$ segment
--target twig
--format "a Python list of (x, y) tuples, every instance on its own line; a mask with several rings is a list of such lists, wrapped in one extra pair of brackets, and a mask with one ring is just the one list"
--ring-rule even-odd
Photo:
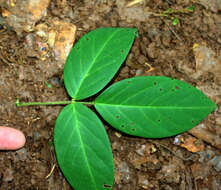
[(3, 57), (1, 53), (0, 54), (0, 60), (2, 60), (5, 64), (10, 65), (10, 61), (9, 63), (8, 60)]
[(172, 5), (173, 3), (169, 0), (165, 0), (168, 4)]
[(144, 72), (146, 73), (150, 72), (156, 69), (149, 64), (150, 63), (145, 62), (144, 64), (148, 66), (150, 68), (146, 71)]
[(56, 164), (54, 164), (51, 169), (49, 173), (45, 178), (46, 179), (48, 179), (52, 174), (55, 168)]
[(182, 41), (182, 40), (176, 32), (165, 22), (166, 25), (171, 32), (175, 35), (178, 40)]
[(191, 157), (186, 158), (180, 157), (182, 156), (177, 155), (177, 153), (176, 153), (169, 148), (167, 146), (157, 142), (151, 140), (147, 140), (150, 142), (156, 145), (157, 146), (163, 147), (164, 148), (174, 155), (175, 156), (180, 159), (184, 161), (188, 161), (188, 160), (193, 159), (191, 158), (195, 156), (193, 155), (189, 156)]
[(163, 13), (159, 13), (149, 12), (149, 13), (155, 16), (164, 17), (173, 17), (170, 15), (179, 14), (187, 14), (192, 13), (195, 11), (187, 8), (183, 9), (169, 9), (171, 8), (167, 9), (168, 10), (161, 12)]
[(130, 2), (126, 5), (126, 7), (130, 7), (136, 4), (143, 2), (145, 0), (134, 0)]

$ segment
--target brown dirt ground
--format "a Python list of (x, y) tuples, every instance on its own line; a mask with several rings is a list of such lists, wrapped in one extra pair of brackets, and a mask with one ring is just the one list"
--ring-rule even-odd
[[(0, 35), (0, 125), (13, 126), (25, 133), (27, 140), (25, 147), (17, 151), (0, 151), (0, 189), (5, 190), (67, 190), (71, 188), (63, 176), (57, 164), (52, 142), (53, 138), (53, 129), (56, 118), (63, 106), (42, 106), (17, 108), (15, 104), (17, 97), (22, 101), (44, 101), (69, 100), (64, 88), (61, 69), (55, 72), (47, 68), (56, 61), (51, 57), (43, 61), (35, 57), (28, 57), (26, 53), (24, 36), (19, 36), (9, 29), (1, 28)], [(77, 25), (77, 39), (91, 30), (100, 27), (138, 27), (139, 37), (135, 41), (131, 51), (126, 61), (115, 78), (116, 81), (138, 75), (161, 75), (181, 79), (193, 85), (213, 83), (217, 81), (213, 73), (208, 73), (196, 79), (190, 76), (187, 68), (195, 70), (195, 60), (192, 48), (194, 43), (204, 42), (216, 53), (221, 52), (221, 21), (219, 12), (213, 12), (199, 4), (192, 1), (161, 0), (147, 1), (143, 4), (134, 6), (142, 10), (147, 10), (158, 13), (168, 9), (169, 7), (179, 9), (193, 5), (197, 8), (192, 14), (176, 14), (180, 21), (177, 26), (173, 26), (170, 18), (155, 16), (139, 15), (139, 11), (133, 15), (124, 12), (121, 3), (126, 1), (79, 1), (69, 0), (67, 4), (68, 8), (61, 8), (57, 2), (52, 1), (48, 9), (47, 17), (58, 17)], [(112, 127), (106, 126), (112, 146), (115, 163), (115, 181), (114, 190), (160, 190), (219, 190), (221, 186), (221, 177), (219, 169), (215, 168), (211, 161), (211, 157), (221, 155), (218, 149), (202, 141), (204, 150), (197, 153), (193, 153), (173, 143), (174, 137), (154, 140), (131, 137), (123, 134), (119, 135)], [(215, 117), (214, 112), (205, 121), (211, 130), (218, 131), (221, 127), (213, 121)], [(54, 164), (55, 168), (50, 177), (46, 178)], [(220, 96), (219, 100), (213, 99), (217, 104), (221, 105)], [(148, 72), (149, 67), (146, 62), (155, 69)], [(67, 14), (67, 10), (73, 10), (73, 15)], [(46, 82), (52, 85), (51, 89), (47, 86)], [(186, 137), (191, 135), (185, 132)], [(44, 22), (45, 17), (39, 22)]]

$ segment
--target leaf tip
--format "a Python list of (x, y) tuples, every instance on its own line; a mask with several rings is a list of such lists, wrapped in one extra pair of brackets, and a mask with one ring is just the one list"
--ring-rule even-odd
[(139, 34), (137, 28), (135, 28), (134, 35), (135, 33), (135, 37), (139, 37)]

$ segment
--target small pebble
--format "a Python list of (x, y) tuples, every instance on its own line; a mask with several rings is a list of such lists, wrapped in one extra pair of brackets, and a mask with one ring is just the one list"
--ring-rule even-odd
[(136, 71), (136, 76), (142, 76), (144, 74), (144, 70), (143, 69), (139, 69), (137, 70)]
[(13, 176), (14, 172), (12, 169), (13, 168), (7, 168), (4, 172), (4, 174), (3, 181), (8, 182), (12, 181), (13, 180)]
[(213, 165), (216, 171), (219, 172), (221, 171), (221, 156), (215, 156), (208, 162), (212, 165)]
[(144, 153), (146, 149), (146, 145), (141, 145), (141, 148), (137, 149), (136, 152), (138, 154), (141, 156), (144, 156)]

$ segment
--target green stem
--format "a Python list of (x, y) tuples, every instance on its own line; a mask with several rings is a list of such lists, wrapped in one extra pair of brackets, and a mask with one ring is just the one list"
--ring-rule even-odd
[[(78, 101), (73, 100), (67, 101), (63, 101), (47, 102), (20, 102), (18, 99), (16, 102), (16, 106), (20, 107), (23, 106), (33, 106), (48, 105), (65, 105), (70, 104)], [(77, 102), (80, 103), (85, 104), (94, 105), (94, 102)]]
[(64, 105), (73, 103), (75, 101), (70, 100), (72, 101), (62, 101), (48, 102), (19, 102), (19, 100), (16, 101), (16, 106), (20, 107), (23, 106), (32, 106), (47, 105)]
[(94, 105), (94, 102), (88, 102), (76, 101), (76, 102), (89, 105)]

